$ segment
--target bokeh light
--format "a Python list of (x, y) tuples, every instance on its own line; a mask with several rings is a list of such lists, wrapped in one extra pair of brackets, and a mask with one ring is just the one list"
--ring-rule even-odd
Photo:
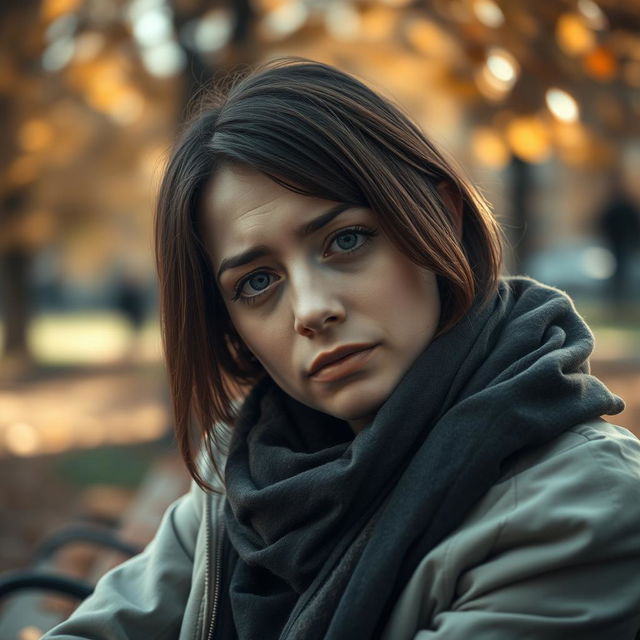
[(477, 19), (483, 24), (488, 27), (495, 28), (501, 27), (504, 23), (505, 19), (502, 10), (498, 4), (492, 0), (474, 0), (472, 5), (473, 11)]
[(514, 154), (527, 162), (536, 163), (540, 163), (548, 159), (551, 152), (551, 143), (549, 131), (544, 121), (540, 116), (533, 115), (529, 116), (514, 117), (508, 124), (506, 128), (506, 134), (507, 140)]
[(41, 436), (38, 430), (30, 424), (25, 422), (16, 422), (8, 425), (4, 431), (4, 447), (11, 453), (18, 456), (31, 456), (39, 452), (41, 445)]
[(567, 92), (557, 88), (552, 88), (547, 91), (545, 96), (547, 105), (550, 111), (560, 120), (567, 122), (575, 122), (579, 117), (579, 109), (577, 103), (573, 97)]
[(504, 168), (510, 160), (510, 151), (500, 135), (494, 129), (487, 127), (479, 127), (473, 133), (471, 141), (473, 152), (478, 161), (484, 165), (496, 169)]
[(575, 56), (587, 53), (595, 46), (596, 41), (596, 37), (589, 25), (588, 21), (583, 15), (575, 13), (565, 13), (558, 18), (556, 28), (556, 37), (559, 45), (568, 55)]
[(577, 5), (578, 10), (587, 20), (590, 27), (600, 30), (607, 28), (608, 24), (608, 21), (605, 15), (597, 3), (592, 0), (578, 0)]
[(591, 247), (584, 252), (583, 261), (584, 268), (587, 274), (598, 280), (606, 280), (612, 276), (616, 268), (616, 261), (611, 251), (601, 247)]

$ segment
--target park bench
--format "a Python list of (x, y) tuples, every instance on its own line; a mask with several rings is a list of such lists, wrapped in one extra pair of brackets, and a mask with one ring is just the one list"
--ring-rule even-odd
[(141, 551), (152, 538), (167, 507), (177, 498), (188, 490), (189, 478), (180, 459), (174, 455), (168, 455), (156, 461), (138, 489), (121, 517), (113, 524), (100, 519), (86, 519), (52, 533), (35, 552), (30, 566), (23, 570), (0, 573), (0, 639), (5, 640), (36, 640), (47, 630), (66, 618), (84, 598), (90, 594), (98, 578), (125, 559)]

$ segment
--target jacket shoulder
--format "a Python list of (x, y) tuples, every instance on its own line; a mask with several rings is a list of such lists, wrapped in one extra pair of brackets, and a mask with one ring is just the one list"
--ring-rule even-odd
[(615, 638), (633, 638), (640, 622), (640, 508), (640, 441), (628, 430), (600, 419), (579, 424), (547, 444), (527, 450), (512, 458), (500, 482), (493, 486), (456, 530), (423, 558), (398, 601), (385, 638), (414, 638), (419, 630), (432, 640), (457, 637), (499, 640), (515, 637), (579, 637), (583, 640), (600, 638), (598, 629), (611, 629)]
[[(575, 459), (588, 466), (589, 458), (584, 459), (583, 454), (587, 449), (592, 454), (600, 458), (610, 458), (615, 461), (614, 468), (621, 470), (627, 467), (634, 473), (640, 460), (640, 440), (626, 428), (610, 423), (602, 419), (595, 419), (574, 426), (551, 441), (542, 445), (529, 448), (514, 455), (506, 464), (500, 481), (508, 480), (542, 463), (561, 457), (566, 461)], [(589, 445), (586, 450), (581, 449), (584, 445)]]

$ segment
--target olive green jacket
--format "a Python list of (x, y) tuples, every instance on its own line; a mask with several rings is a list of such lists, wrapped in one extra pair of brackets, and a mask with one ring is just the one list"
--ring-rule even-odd
[[(640, 441), (628, 431), (599, 419), (577, 426), (543, 447), (516, 456), (499, 482), (480, 501), (459, 528), (425, 556), (397, 600), (382, 640), (597, 640), (634, 640), (640, 627)], [(222, 499), (195, 486), (168, 509), (154, 539), (142, 554), (124, 563), (102, 578), (94, 592), (69, 619), (44, 636), (45, 640), (210, 639), (217, 623), (219, 579), (216, 563), (220, 553)]]

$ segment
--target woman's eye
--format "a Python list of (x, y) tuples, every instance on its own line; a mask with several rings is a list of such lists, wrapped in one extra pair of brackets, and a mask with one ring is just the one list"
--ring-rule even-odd
[(376, 233), (375, 231), (363, 228), (354, 228), (339, 232), (335, 235), (329, 246), (330, 252), (334, 250), (332, 248), (335, 244), (338, 253), (349, 253), (358, 249), (367, 243)]
[(240, 299), (244, 301), (249, 301), (253, 298), (256, 298), (266, 291), (273, 281), (273, 275), (264, 271), (260, 271), (250, 275), (239, 282), (234, 295), (233, 300)]
[(339, 235), (335, 240), (336, 244), (343, 250), (348, 251), (352, 250), (358, 243), (358, 234), (353, 232), (349, 232)]

